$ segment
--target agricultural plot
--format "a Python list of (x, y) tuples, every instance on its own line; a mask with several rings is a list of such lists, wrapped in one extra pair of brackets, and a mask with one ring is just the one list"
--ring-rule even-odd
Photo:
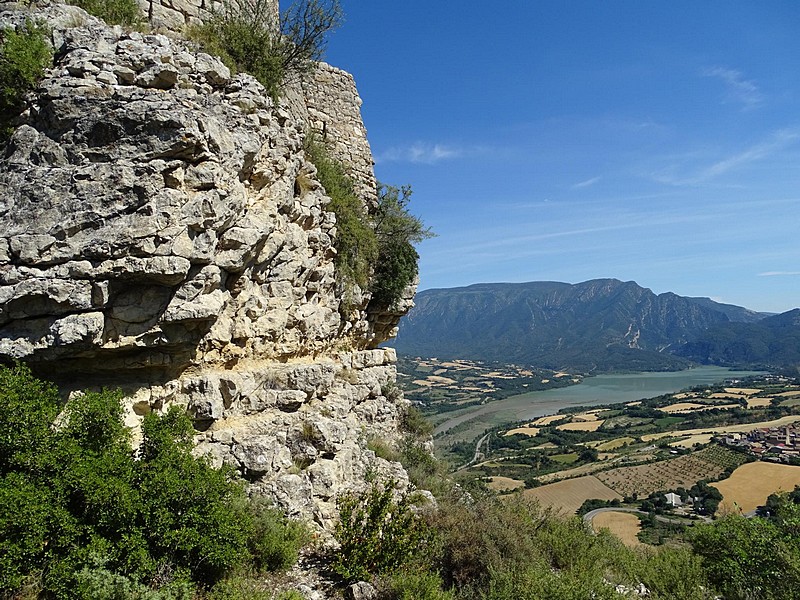
[(793, 490), (795, 486), (800, 485), (800, 467), (760, 461), (742, 465), (736, 469), (730, 477), (722, 481), (711, 484), (722, 493), (723, 499), (720, 506), (722, 511), (748, 512), (754, 510), (759, 506), (764, 505), (768, 496), (773, 493)]
[(719, 477), (726, 469), (740, 465), (745, 460), (744, 456), (719, 446), (712, 446), (698, 452), (668, 460), (628, 467), (622, 467), (596, 474), (599, 480), (618, 493), (627, 496), (634, 494), (645, 496), (655, 491), (675, 489), (679, 487), (689, 488), (701, 479), (714, 479)]
[(566, 480), (523, 491), (525, 497), (536, 499), (542, 505), (564, 513), (568, 515), (574, 514), (584, 501), (593, 498), (607, 500), (622, 499), (621, 495), (611, 489), (593, 476), (585, 476)]
[(604, 512), (593, 517), (591, 525), (594, 530), (607, 529), (629, 547), (634, 547), (643, 545), (639, 540), (637, 535), (641, 529), (640, 519), (634, 514), (622, 512)]
[(601, 427), (604, 422), (603, 420), (588, 420), (586, 421), (580, 421), (557, 425), (555, 429), (567, 431), (596, 431)]
[(523, 487), (525, 485), (523, 481), (506, 477), (497, 476), (491, 477), (487, 485), (489, 488), (495, 491), (508, 491)]

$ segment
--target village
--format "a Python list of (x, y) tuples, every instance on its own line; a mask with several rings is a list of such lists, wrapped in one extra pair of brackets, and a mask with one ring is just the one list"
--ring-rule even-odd
[(780, 427), (768, 427), (756, 428), (750, 431), (741, 433), (729, 433), (714, 439), (719, 443), (735, 449), (743, 449), (762, 460), (787, 464), (800, 464), (800, 428), (795, 423)]

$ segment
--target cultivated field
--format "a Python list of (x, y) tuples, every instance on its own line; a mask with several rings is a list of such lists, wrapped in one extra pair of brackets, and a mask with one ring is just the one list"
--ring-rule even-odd
[(729, 467), (741, 464), (745, 456), (718, 446), (712, 446), (697, 452), (672, 459), (636, 466), (618, 468), (596, 474), (597, 478), (622, 496), (628, 496), (634, 493), (644, 496), (656, 491), (674, 489), (678, 487), (689, 488), (699, 480), (717, 478)]
[(710, 484), (719, 489), (723, 496), (721, 509), (748, 512), (764, 504), (769, 495), (781, 491), (792, 491), (796, 485), (800, 485), (800, 467), (760, 461), (742, 465), (736, 469), (730, 477), (722, 481)]
[(550, 507), (570, 515), (574, 514), (585, 500), (594, 498), (607, 500), (622, 499), (620, 495), (605, 485), (594, 476), (585, 476), (554, 483), (536, 488), (525, 490), (524, 496), (538, 500), (543, 506)]
[(501, 476), (490, 477), (490, 481), (486, 484), (489, 488), (495, 491), (507, 491), (519, 488), (525, 485), (523, 481)]
[(580, 421), (557, 425), (556, 429), (568, 431), (597, 431), (605, 421), (603, 420), (588, 421)]
[(642, 442), (650, 442), (665, 437), (673, 437), (679, 435), (693, 435), (707, 433), (720, 433), (747, 432), (759, 428), (779, 427), (795, 422), (800, 421), (800, 415), (790, 415), (774, 420), (755, 423), (746, 423), (724, 426), (671, 431), (652, 434), (648, 434), (641, 436)]
[(534, 427), (520, 427), (508, 431), (503, 435), (508, 436), (519, 434), (527, 435), (533, 437), (538, 435), (541, 429)]
[(552, 424), (552, 423), (566, 418), (566, 415), (557, 414), (543, 417), (537, 419), (530, 424), (532, 426), (546, 426)]
[(604, 528), (608, 530), (622, 541), (627, 546), (634, 547), (643, 545), (636, 536), (641, 529), (640, 519), (634, 514), (622, 512), (604, 512), (595, 516), (591, 523), (593, 530), (598, 531)]

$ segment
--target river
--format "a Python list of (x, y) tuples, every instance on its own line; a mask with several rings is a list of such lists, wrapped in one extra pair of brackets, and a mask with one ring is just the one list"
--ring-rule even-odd
[(734, 371), (721, 367), (703, 366), (683, 371), (599, 375), (586, 378), (579, 384), (553, 390), (531, 392), (491, 402), (453, 415), (435, 428), (435, 434), (445, 432), (459, 425), (467, 425), (446, 436), (446, 442), (472, 440), (488, 428), (505, 423), (521, 421), (556, 413), (563, 408), (627, 402), (674, 392), (696, 385), (708, 385), (731, 378), (743, 377), (762, 373), (755, 371)]

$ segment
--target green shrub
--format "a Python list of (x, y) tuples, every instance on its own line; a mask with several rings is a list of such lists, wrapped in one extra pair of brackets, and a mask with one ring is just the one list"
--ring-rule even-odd
[(255, 498), (249, 502), (252, 524), (248, 546), (253, 557), (254, 566), (259, 570), (276, 571), (284, 571), (297, 562), (300, 549), (309, 541), (310, 537), (307, 527), (303, 523), (287, 519), (281, 512), (270, 505), (265, 499)]
[(12, 132), (12, 120), (22, 112), (25, 106), (25, 95), (33, 90), (44, 75), (45, 69), (52, 65), (52, 52), (45, 29), (28, 21), (24, 26), (17, 30), (9, 29), (0, 30), (0, 143), (4, 142)]
[(377, 237), (362, 203), (356, 194), (351, 180), (347, 176), (342, 165), (331, 158), (325, 145), (312, 136), (307, 136), (304, 147), (309, 159), (316, 167), (318, 177), (331, 201), (326, 208), (335, 214), (337, 231), (334, 243), (337, 253), (335, 260), (336, 278), (345, 291), (345, 311), (348, 312), (354, 285), (364, 289), (368, 287), (372, 270), (378, 255), (378, 242)]
[(41, 584), (49, 598), (127, 597), (143, 586), (161, 592), (159, 598), (186, 597), (191, 580), (209, 584), (249, 559), (247, 543), (251, 525), (241, 485), (232, 480), (232, 472), (216, 470), (192, 455), (192, 427), (188, 416), (174, 408), (162, 417), (148, 414), (143, 426), (144, 443), (138, 461), (133, 458), (117, 392), (91, 392), (72, 398), (53, 427), (59, 403), (56, 389), (33, 378), (26, 367), (0, 368), (0, 400), (5, 408), (0, 413), (0, 467), (0, 594), (10, 595), (41, 574)]
[(412, 405), (408, 405), (401, 415), (400, 426), (403, 431), (419, 439), (427, 438), (432, 435), (434, 428), (432, 424), (427, 420), (419, 409)]
[(111, 25), (120, 25), (132, 27), (138, 24), (142, 21), (143, 14), (136, 0), (70, 0), (69, 3), (81, 8), (90, 14), (101, 19)]
[(433, 236), (430, 229), (424, 227), (421, 221), (407, 210), (411, 195), (411, 189), (408, 185), (401, 188), (378, 184), (378, 204), (374, 217), (374, 228), (378, 242), (378, 254), (374, 271), (374, 278), (370, 289), (372, 293), (372, 302), (378, 306), (390, 308), (401, 299), (404, 291), (415, 279), (418, 273), (418, 264), (419, 256), (414, 247), (415, 244)]
[(367, 213), (341, 163), (332, 159), (326, 147), (312, 136), (307, 136), (304, 150), (317, 169), (317, 176), (331, 200), (327, 209), (336, 215), (337, 232), (334, 244), (337, 251), (335, 262), (337, 280), (346, 292), (345, 313), (351, 309), (348, 300), (355, 285), (372, 293), (371, 305), (381, 308), (390, 308), (400, 300), (404, 291), (414, 280), (418, 272), (418, 255), (413, 245), (433, 235), (419, 220), (408, 212), (411, 191), (409, 187), (399, 188), (378, 184), (378, 202), (373, 215)]
[(272, 3), (267, 0), (229, 0), (223, 3), (223, 8), (204, 24), (190, 30), (189, 35), (207, 52), (220, 56), (224, 63), (234, 72), (247, 72), (259, 80), (276, 102), (283, 85), (299, 77), (310, 68), (314, 61), (320, 60), (324, 52), (327, 34), (342, 22), (342, 12), (338, 0), (300, 0), (294, 3), (281, 15), (279, 23), (275, 24), (271, 11)]
[(399, 501), (394, 500), (393, 481), (383, 486), (375, 485), (363, 495), (345, 495), (338, 500), (340, 519), (336, 527), (336, 537), (341, 545), (333, 564), (333, 570), (346, 581), (356, 581), (392, 571), (414, 560), (424, 560), (426, 553), (430, 551), (433, 538), (431, 529), (411, 511), (412, 501), (410, 495), (403, 495)]
[(386, 590), (380, 595), (387, 600), (454, 600), (455, 596), (452, 592), (442, 590), (443, 581), (438, 574), (425, 570), (400, 570), (392, 575), (384, 584)]

